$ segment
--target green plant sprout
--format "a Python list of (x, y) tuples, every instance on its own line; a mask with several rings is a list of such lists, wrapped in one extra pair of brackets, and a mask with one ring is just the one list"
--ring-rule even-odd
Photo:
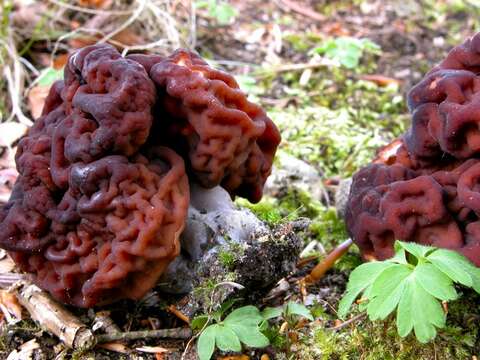
[(270, 345), (270, 340), (262, 333), (261, 329), (265, 327), (267, 321), (277, 317), (281, 317), (291, 325), (295, 323), (296, 317), (301, 316), (313, 321), (313, 317), (309, 310), (302, 304), (298, 304), (291, 301), (281, 307), (274, 308), (268, 307), (261, 312), (257, 307), (250, 305), (241, 307), (234, 310), (222, 320), (223, 315), (233, 306), (236, 300), (230, 300), (222, 304), (217, 311), (213, 312), (209, 315), (201, 315), (194, 318), (191, 325), (193, 330), (199, 330), (200, 334), (197, 344), (197, 350), (200, 360), (209, 360), (213, 354), (216, 347), (222, 351), (240, 352), (242, 348), (242, 344), (254, 348), (262, 348)]
[(222, 320), (223, 314), (232, 307), (235, 301), (228, 301), (221, 306), (220, 309), (209, 315), (202, 315), (195, 318), (192, 322), (192, 329), (202, 329), (197, 344), (197, 350), (200, 360), (209, 360), (211, 357), (216, 347), (222, 351), (228, 351), (239, 352), (242, 348), (242, 343), (249, 347), (260, 348), (268, 346), (270, 343), (268, 338), (261, 332), (259, 327), (264, 319), (261, 314), (259, 309), (252, 305), (241, 307), (233, 311)]
[(195, 5), (197, 9), (203, 8), (207, 8), (209, 16), (215, 19), (221, 25), (227, 25), (233, 22), (238, 13), (236, 9), (226, 1), (212, 0), (205, 0), (203, 1), (196, 1)]
[(365, 38), (359, 39), (351, 37), (339, 37), (332, 39), (328, 39), (319, 46), (313, 49), (312, 52), (323, 55), (328, 58), (337, 62), (346, 68), (351, 69), (357, 68), (364, 53), (380, 54), (381, 49), (379, 46), (370, 40)]
[(290, 325), (294, 325), (296, 322), (296, 318), (299, 316), (303, 317), (311, 321), (315, 320), (314, 319), (310, 311), (307, 307), (302, 304), (297, 303), (290, 301), (282, 306), (273, 308), (269, 306), (262, 311), (262, 315), (265, 320), (268, 320), (274, 318), (281, 317)]
[(382, 320), (386, 318), (396, 309), (396, 322), (398, 334), (402, 337), (407, 336), (413, 329), (416, 337), (421, 343), (425, 343), (435, 338), (438, 328), (445, 328), (446, 316), (440, 301), (450, 301), (459, 298), (453, 283), (469, 287), (480, 293), (480, 269), (476, 267), (463, 256), (454, 251), (398, 241), (395, 244), (395, 255), (391, 259), (366, 263), (359, 266), (350, 274), (346, 292), (339, 303), (338, 314), (340, 318), (344, 319), (356, 298), (362, 293), (359, 309), (366, 312), (371, 320)]

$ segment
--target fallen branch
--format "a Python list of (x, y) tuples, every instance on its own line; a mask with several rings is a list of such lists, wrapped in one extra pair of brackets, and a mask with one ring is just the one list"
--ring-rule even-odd
[(19, 301), (27, 310), (30, 314), (32, 319), (36, 321), (43, 329), (55, 335), (69, 347), (76, 349), (90, 349), (96, 344), (95, 337), (90, 329), (62, 306), (54, 300), (45, 292), (36, 286), (24, 280), (17, 283), (15, 288), (17, 297)]
[(110, 317), (110, 312), (108, 311), (100, 311), (95, 314), (95, 317), (92, 326), (92, 330), (95, 331), (98, 329), (102, 329), (104, 332), (109, 334), (112, 333), (116, 333), (121, 332), (121, 330)]
[(343, 322), (340, 324), (333, 327), (327, 328), (325, 329), (327, 330), (336, 331), (341, 329), (356, 321), (361, 319), (362, 318), (367, 314), (363, 313), (358, 315), (357, 315), (348, 320)]
[(154, 330), (136, 331), (116, 333), (106, 334), (101, 334), (96, 336), (97, 343), (103, 343), (122, 340), (121, 341), (135, 340), (137, 339), (160, 338), (183, 339), (188, 339), (192, 337), (192, 329), (185, 327), (180, 328), (164, 329)]
[(171, 312), (174, 315), (178, 318), (183, 321), (187, 324), (190, 325), (190, 318), (175, 307), (173, 304), (167, 307), (167, 311)]
[(335, 248), (332, 252), (329, 253), (325, 259), (314, 267), (310, 274), (306, 276), (303, 280), (306, 284), (312, 284), (320, 280), (328, 270), (332, 268), (336, 261), (342, 257), (347, 251), (352, 244), (352, 240), (348, 239)]
[(319, 13), (312, 9), (312, 8), (300, 5), (297, 1), (287, 0), (278, 0), (274, 2), (282, 8), (286, 8), (285, 11), (292, 10), (292, 11), (317, 21), (325, 21), (325, 16)]
[(6, 289), (18, 282), (25, 279), (24, 275), (17, 273), (1, 273), (0, 276), (0, 288), (5, 289)]

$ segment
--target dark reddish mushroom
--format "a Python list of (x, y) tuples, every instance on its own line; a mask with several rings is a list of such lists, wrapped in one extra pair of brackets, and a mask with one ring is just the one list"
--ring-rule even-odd
[[(138, 299), (154, 286), (157, 280), (180, 250), (179, 238), (184, 226), (189, 204), (189, 181), (199, 181), (204, 187), (223, 186), (234, 196), (239, 194), (257, 202), (262, 195), (263, 185), (271, 169), (274, 154), (280, 138), (275, 126), (260, 107), (249, 102), (230, 75), (210, 68), (198, 55), (181, 50), (166, 59), (153, 55), (134, 55), (124, 58), (110, 45), (95, 45), (79, 50), (69, 58), (65, 71), (65, 80), (56, 82), (50, 90), (42, 114), (19, 144), (16, 159), (19, 175), (9, 201), (0, 211), (0, 246), (8, 251), (21, 269), (31, 274), (37, 284), (65, 303), (86, 307), (107, 303), (122, 298)], [(188, 179), (184, 158), (192, 177)]]
[(254, 202), (258, 202), (262, 195), (263, 186), (271, 170), (274, 155), (280, 140), (280, 135), (276, 127), (261, 107), (248, 101), (246, 96), (240, 89), (234, 78), (226, 73), (212, 68), (196, 54), (183, 50), (179, 50), (151, 67), (150, 74), (159, 91), (159, 102), (155, 116), (164, 120), (159, 122), (154, 134), (189, 159), (186, 163), (197, 181), (204, 187), (211, 187), (221, 184), (232, 196), (239, 195), (245, 197)]
[(412, 124), (405, 135), (382, 150), (372, 164), (359, 171), (354, 177), (347, 208), (346, 220), (349, 231), (364, 256), (384, 259), (393, 255), (393, 244), (395, 240), (409, 241), (457, 250), (466, 256), (479, 267), (480, 265), (480, 162), (477, 158), (480, 152), (480, 79), (477, 75), (480, 70), (480, 33), (449, 52), (448, 57), (426, 75), (424, 79), (409, 92), (408, 102), (412, 115)]

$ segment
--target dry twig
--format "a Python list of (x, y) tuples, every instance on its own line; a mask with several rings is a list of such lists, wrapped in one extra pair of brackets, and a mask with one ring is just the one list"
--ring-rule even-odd
[(124, 341), (140, 339), (159, 338), (186, 339), (192, 338), (192, 329), (185, 327), (181, 328), (164, 329), (154, 330), (136, 331), (116, 333), (106, 334), (101, 334), (96, 336), (97, 343), (102, 343), (114, 341)]
[(95, 338), (91, 330), (61, 305), (51, 298), (49, 294), (27, 281), (20, 281), (16, 286), (16, 294), (19, 301), (28, 311), (32, 317), (41, 327), (60, 338), (68, 347), (76, 349), (91, 349), (96, 343)]
[(328, 270), (332, 268), (336, 261), (344, 255), (352, 244), (353, 243), (351, 239), (348, 239), (335, 248), (332, 252), (330, 252), (324, 260), (320, 263), (314, 267), (310, 274), (306, 276), (303, 280), (306, 284), (311, 284), (316, 282), (321, 279)]

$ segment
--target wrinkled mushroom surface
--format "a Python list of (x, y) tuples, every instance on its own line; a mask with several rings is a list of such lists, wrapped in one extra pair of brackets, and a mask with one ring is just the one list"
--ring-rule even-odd
[(395, 240), (409, 241), (457, 250), (465, 255), (476, 265), (480, 266), (480, 92), (480, 79), (477, 75), (480, 70), (480, 33), (452, 50), (444, 60), (430, 71), (408, 94), (408, 103), (412, 116), (411, 126), (403, 137), (382, 149), (372, 164), (360, 170), (354, 176), (347, 207), (346, 220), (350, 234), (366, 258), (384, 259), (393, 255), (393, 244)]
[(189, 180), (210, 188), (220, 184), (233, 196), (240, 195), (257, 202), (262, 195), (263, 185), (271, 169), (274, 154), (280, 139), (278, 130), (260, 107), (248, 101), (231, 75), (210, 68), (197, 54), (181, 50), (166, 58), (155, 55), (134, 54), (124, 58), (111, 46), (103, 44), (86, 47), (71, 55), (65, 69), (65, 79), (52, 85), (41, 116), (19, 143), (16, 160), (19, 176), (9, 201), (0, 211), (0, 246), (8, 251), (22, 270), (31, 273), (37, 284), (65, 303), (86, 307), (107, 303), (122, 298), (140, 299), (155, 283), (180, 250), (179, 238), (184, 227), (190, 200)]

